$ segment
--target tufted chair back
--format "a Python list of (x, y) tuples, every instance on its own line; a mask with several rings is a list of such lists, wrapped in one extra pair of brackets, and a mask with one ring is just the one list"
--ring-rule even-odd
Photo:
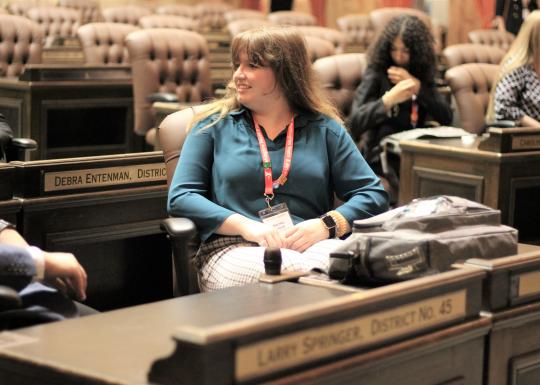
[(77, 32), (84, 53), (86, 64), (125, 64), (129, 63), (129, 55), (124, 41), (126, 36), (130, 33), (139, 29), (131, 24), (115, 23), (98, 22), (86, 24), (80, 27)]
[(46, 6), (41, 6), (29, 9), (26, 15), (29, 19), (39, 24), (44, 34), (45, 39), (49, 42), (51, 42), (57, 37), (75, 37), (77, 33), (77, 30), (81, 24), (81, 15), (77, 10), (62, 7)]
[(144, 16), (150, 15), (152, 13), (150, 9), (142, 6), (132, 5), (124, 5), (122, 6), (116, 6), (104, 8), (102, 11), (103, 19), (107, 22), (120, 23), (131, 24), (137, 26), (139, 25), (139, 19)]
[(336, 29), (326, 27), (316, 26), (298, 26), (297, 29), (301, 31), (302, 35), (307, 36), (313, 36), (321, 38), (330, 42), (333, 44), (336, 54), (345, 53), (346, 45), (346, 38), (343, 33)]
[(489, 102), (490, 92), (499, 70), (499, 66), (495, 64), (481, 63), (467, 63), (452, 68), (446, 71), (445, 78), (455, 99), (458, 109), (462, 128), (469, 132), (476, 134), (483, 132), (485, 125), (485, 116)]
[(406, 14), (412, 15), (417, 17), (421, 20), (427, 25), (429, 29), (432, 29), (432, 25), (431, 20), (428, 14), (424, 12), (417, 9), (412, 8), (394, 7), (384, 7), (382, 8), (375, 9), (369, 13), (370, 20), (373, 27), (376, 33), (380, 32), (386, 25), (389, 21), (395, 17), (400, 16)]
[(140, 17), (139, 24), (141, 28), (149, 29), (150, 28), (172, 28), (189, 30), (194, 31), (198, 31), (198, 23), (193, 19), (185, 17), (173, 15), (167, 15), (156, 14)]
[[(154, 127), (154, 115), (151, 109), (151, 104), (148, 100), (148, 96), (154, 93), (171, 93), (177, 96), (179, 102), (195, 103), (200, 102), (212, 96), (212, 90), (210, 72), (209, 53), (206, 41), (202, 35), (192, 31), (160, 28), (162, 29), (145, 29), (131, 33), (125, 38), (132, 65), (133, 89), (135, 120), (135, 132), (140, 135), (146, 135), (148, 131)], [(150, 133), (148, 137), (153, 137)]]
[(223, 31), (226, 25), (226, 21), (224, 15), (228, 11), (232, 10), (232, 6), (228, 4), (224, 3), (214, 2), (202, 2), (195, 5), (196, 18), (198, 19), (201, 31), (205, 32), (214, 31)]
[(349, 47), (354, 47), (359, 52), (365, 52), (374, 38), (375, 34), (371, 21), (368, 15), (362, 14), (349, 14), (351, 15), (346, 15), (337, 19), (337, 24), (340, 31), (345, 35), (348, 48)]
[(326, 90), (330, 98), (338, 108), (344, 118), (350, 114), (352, 103), (356, 89), (361, 82), (363, 74), (367, 66), (367, 60), (364, 53), (348, 53), (346, 54), (339, 54), (318, 59), (313, 63), (313, 67), (319, 78), (322, 85)]
[(267, 15), (263, 12), (251, 9), (235, 9), (225, 12), (224, 16), (227, 23), (237, 20), (244, 19), (257, 20), (266, 19)]
[(451, 68), (461, 64), (472, 63), (482, 63), (499, 64), (505, 54), (504, 50), (498, 47), (478, 44), (455, 44), (457, 45), (452, 45), (445, 48), (442, 53), (443, 60), (446, 68)]
[(268, 13), (268, 19), (275, 24), (282, 25), (305, 26), (313, 26), (317, 25), (317, 21), (315, 17), (311, 14), (302, 12), (290, 11), (279, 11), (275, 12)]
[(0, 14), (9, 14), (7, 10), (4, 8), (0, 8)]
[(231, 37), (233, 37), (240, 33), (257, 27), (268, 26), (275, 25), (271, 21), (264, 19), (239, 19), (227, 23), (227, 28), (229, 31)]
[(515, 38), (513, 34), (507, 31), (501, 31), (493, 29), (476, 29), (478, 30), (473, 30), (468, 33), (468, 38), (471, 43), (488, 45), (495, 46), (507, 51)]
[(86, 24), (92, 22), (97, 22), (101, 20), (101, 12), (100, 5), (99, 1), (95, 0), (58, 0), (58, 6), (78, 10), (81, 14), (81, 24)]
[(330, 56), (335, 54), (335, 48), (333, 44), (329, 41), (315, 36), (304, 36), (307, 51), (312, 62), (314, 62), (318, 59), (324, 57)]
[(15, 15), (22, 16), (26, 16), (27, 11), (31, 8), (42, 5), (39, 0), (13, 0), (8, 2), (6, 8), (10, 14)]
[(40, 26), (26, 18), (19, 16), (2, 14), (0, 17), (0, 77), (17, 77), (23, 72), (25, 64), (36, 64), (41, 62), (41, 57), (43, 42), (43, 35)]
[(155, 11), (156, 14), (160, 14), (171, 15), (181, 16), (193, 19), (197, 19), (197, 12), (194, 6), (183, 4), (168, 4), (162, 5), (157, 7)]

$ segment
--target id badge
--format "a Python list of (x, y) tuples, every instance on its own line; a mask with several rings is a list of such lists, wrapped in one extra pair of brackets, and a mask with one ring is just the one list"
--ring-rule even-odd
[(291, 217), (287, 206), (285, 203), (281, 203), (274, 206), (259, 211), (258, 213), (263, 223), (268, 224), (272, 226), (277, 229), (281, 234), (293, 226), (292, 218)]

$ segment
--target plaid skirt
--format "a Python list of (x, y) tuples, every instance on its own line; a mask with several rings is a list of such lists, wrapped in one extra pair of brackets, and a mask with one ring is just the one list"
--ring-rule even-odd
[[(264, 264), (263, 260), (265, 248), (259, 246), (255, 243), (247, 241), (239, 236), (223, 236), (215, 235), (201, 245), (196, 256), (198, 271), (199, 286), (202, 292), (213, 291), (234, 286), (240, 286), (250, 283), (257, 282), (260, 276), (264, 271)], [(337, 239), (328, 239), (315, 244), (302, 253), (282, 248), (282, 271), (307, 271), (316, 268), (327, 272), (330, 252), (343, 241)]]

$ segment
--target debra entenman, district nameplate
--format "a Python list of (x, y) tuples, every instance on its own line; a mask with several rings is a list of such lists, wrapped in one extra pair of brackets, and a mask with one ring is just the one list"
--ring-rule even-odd
[(67, 175), (63, 173), (59, 173), (54, 176), (53, 183), (54, 187), (73, 186), (98, 185), (110, 184), (133, 183), (142, 182), (148, 180), (157, 180), (166, 178), (166, 167), (154, 167), (150, 168), (133, 168), (120, 170), (118, 169), (113, 170), (109, 169), (103, 173), (103, 170), (93, 170), (85, 172), (79, 172), (76, 174)]

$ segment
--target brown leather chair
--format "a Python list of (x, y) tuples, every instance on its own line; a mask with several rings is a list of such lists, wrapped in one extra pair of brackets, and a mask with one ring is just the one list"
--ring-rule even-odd
[(490, 91), (499, 71), (499, 66), (495, 64), (479, 63), (467, 63), (452, 68), (446, 71), (445, 75), (445, 79), (449, 86), (458, 108), (459, 116), (462, 128), (469, 132), (476, 134), (482, 133), (485, 128), (485, 117), (490, 96)]
[(229, 31), (231, 38), (242, 32), (255, 28), (263, 26), (270, 26), (275, 24), (270, 21), (265, 19), (239, 19), (227, 23), (227, 28)]
[(315, 62), (319, 58), (330, 56), (336, 54), (334, 45), (329, 41), (319, 37), (313, 36), (305, 36), (306, 49), (307, 49), (311, 62)]
[(155, 10), (155, 14), (173, 15), (185, 17), (193, 19), (197, 19), (197, 11), (194, 6), (183, 4), (168, 4), (159, 6)]
[(149, 8), (141, 6), (133, 5), (124, 5), (122, 6), (116, 6), (104, 8), (102, 11), (103, 19), (105, 22), (109, 22), (131, 24), (137, 26), (139, 25), (139, 19), (144, 16), (150, 15), (152, 12)]
[(200, 2), (195, 7), (196, 17), (199, 21), (200, 31), (205, 32), (218, 31), (224, 31), (226, 26), (226, 21), (224, 15), (228, 11), (232, 10), (232, 6), (226, 3), (214, 2)]
[(395, 17), (400, 16), (405, 14), (412, 15), (417, 17), (421, 20), (431, 29), (432, 27), (431, 19), (428, 14), (420, 10), (412, 8), (396, 7), (384, 7), (375, 9), (369, 13), (370, 20), (373, 27), (376, 33), (380, 32), (386, 25), (389, 21)]
[(99, 1), (95, 0), (58, 0), (58, 6), (78, 10), (81, 14), (81, 23), (85, 24), (93, 22), (98, 22), (102, 19), (100, 5)]
[[(162, 229), (167, 232), (172, 247), (178, 295), (192, 294), (199, 291), (196, 269), (193, 258), (198, 247), (199, 242), (196, 234), (196, 229), (194, 223), (190, 220), (186, 218), (168, 218), (163, 221), (161, 225)], [(194, 114), (203, 110), (204, 105), (198, 105), (168, 115), (161, 123), (158, 129), (159, 142), (161, 143), (165, 163), (167, 172), (167, 183), (169, 187), (173, 177), (184, 141), (187, 134), (187, 127)]]
[(212, 89), (210, 71), (209, 52), (206, 41), (202, 35), (192, 31), (160, 28), (161, 29), (145, 29), (133, 32), (126, 37), (126, 43), (130, 57), (132, 68), (135, 123), (134, 129), (137, 134), (146, 136), (147, 143), (158, 146), (155, 134), (155, 118), (151, 107), (152, 102), (168, 100), (183, 103), (199, 103), (212, 96)]
[(12, 15), (0, 15), (0, 51), (3, 55), (0, 55), (0, 77), (17, 77), (23, 72), (25, 65), (41, 63), (41, 58), (43, 42), (43, 33), (39, 25), (24, 17)]
[(152, 15), (144, 16), (139, 19), (139, 23), (140, 27), (145, 29), (154, 28), (169, 28), (182, 29), (194, 31), (198, 31), (199, 25), (195, 20), (190, 18), (180, 16), (172, 15), (154, 14)]
[(0, 14), (8, 14), (10, 13), (6, 10), (8, 9), (3, 8), (0, 8)]
[(38, 6), (43, 5), (40, 0), (12, 0), (7, 3), (6, 8), (10, 14), (15, 15), (22, 16), (26, 16), (26, 12), (31, 8)]
[(97, 22), (95, 23), (89, 23), (80, 27), (77, 32), (84, 54), (86, 64), (125, 64), (129, 63), (129, 54), (125, 42), (125, 37), (130, 33), (140, 29), (130, 24), (116, 23)]
[(375, 35), (374, 29), (371, 23), (369, 16), (364, 14), (349, 14), (351, 15), (346, 15), (337, 19), (337, 24), (340, 31), (345, 35), (348, 49), (349, 51), (354, 50), (354, 52), (365, 52), (373, 40)]
[(330, 98), (338, 108), (344, 118), (348, 116), (350, 113), (356, 89), (361, 82), (363, 74), (367, 66), (367, 60), (365, 54), (361, 53), (349, 53), (345, 54), (341, 54), (320, 58), (313, 63), (313, 67), (318, 75), (322, 85), (326, 90)]
[(505, 51), (499, 47), (479, 44), (457, 44), (446, 47), (442, 52), (442, 56), (443, 62), (446, 68), (451, 68), (461, 64), (472, 63), (482, 63), (499, 64), (505, 53)]
[(301, 31), (302, 35), (307, 36), (313, 36), (321, 38), (331, 42), (334, 46), (335, 52), (336, 54), (345, 53), (346, 45), (346, 38), (344, 34), (340, 31), (336, 29), (332, 28), (317, 26), (297, 26), (296, 28)]
[(478, 30), (473, 30), (468, 33), (468, 38), (471, 43), (477, 44), (481, 44), (493, 46), (497, 46), (505, 51), (507, 51), (510, 46), (515, 38), (515, 37), (512, 33), (505, 31), (501, 31), (493, 29), (476, 29)]
[(46, 6), (41, 6), (28, 9), (26, 17), (40, 25), (44, 35), (46, 46), (50, 44), (57, 38), (69, 38), (76, 37), (77, 33), (77, 30), (81, 24), (81, 14), (77, 10), (62, 7)]
[(227, 23), (237, 20), (246, 19), (252, 20), (256, 20), (267, 19), (267, 15), (263, 12), (251, 9), (236, 9), (225, 12), (224, 17)]
[(313, 26), (317, 25), (317, 21), (315, 17), (311, 14), (302, 12), (292, 11), (279, 11), (275, 12), (268, 13), (268, 19), (275, 24), (280, 25), (306, 26)]

